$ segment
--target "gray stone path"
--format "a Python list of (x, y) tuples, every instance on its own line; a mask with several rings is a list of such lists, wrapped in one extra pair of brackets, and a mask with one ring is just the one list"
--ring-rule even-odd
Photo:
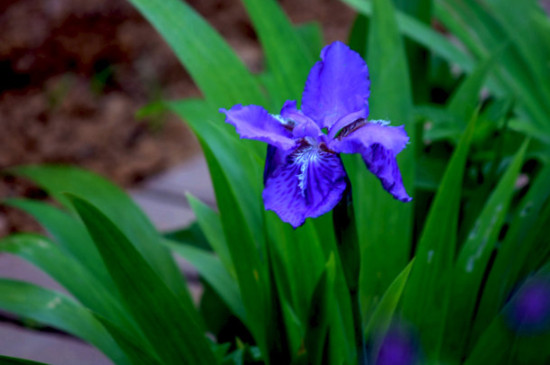
[[(183, 227), (192, 222), (194, 217), (185, 197), (185, 193), (190, 193), (209, 205), (215, 205), (215, 199), (205, 160), (202, 156), (196, 156), (180, 166), (150, 179), (138, 188), (133, 189), (130, 193), (137, 203), (149, 217), (158, 229), (162, 231), (167, 231)], [(44, 362), (53, 365), (106, 365), (111, 363), (103, 354), (91, 346), (76, 339), (61, 335), (45, 333), (19, 327), (12, 324), (0, 322), (0, 354)], [(0, 254), (0, 277), (17, 279), (31, 282), (48, 288), (65, 292), (56, 282), (33, 266), (22, 260), (11, 255)], [(193, 270), (183, 259), (177, 258), (178, 265), (187, 276), (193, 276)], [(190, 286), (191, 292), (195, 299), (199, 298), (201, 290), (196, 286)]]

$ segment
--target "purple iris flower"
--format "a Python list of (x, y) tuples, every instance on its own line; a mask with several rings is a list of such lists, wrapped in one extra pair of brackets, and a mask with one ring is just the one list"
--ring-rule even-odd
[(393, 127), (386, 120), (367, 121), (370, 86), (368, 67), (360, 55), (341, 42), (335, 42), (322, 49), (321, 58), (310, 71), (302, 98), (302, 109), (297, 109), (296, 101), (286, 101), (279, 115), (273, 115), (261, 106), (251, 105), (247, 106), (235, 105), (230, 110), (220, 109), (226, 116), (226, 121), (234, 126), (240, 137), (262, 141), (269, 144), (264, 175), (265, 188), (263, 194), (265, 209), (275, 211), (282, 220), (289, 223), (295, 228), (303, 224), (306, 218), (320, 216), (332, 210), (341, 199), (348, 183), (347, 176), (340, 158), (339, 153), (360, 153), (368, 169), (379, 178), (383, 186), (394, 198), (406, 202), (412, 200), (405, 190), (395, 157), (406, 145), (409, 139), (403, 126)]

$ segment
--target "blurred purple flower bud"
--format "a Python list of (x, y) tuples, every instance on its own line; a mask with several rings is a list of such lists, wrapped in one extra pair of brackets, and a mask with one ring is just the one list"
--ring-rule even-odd
[(399, 327), (396, 326), (391, 328), (383, 339), (380, 345), (376, 362), (374, 363), (377, 365), (409, 365), (418, 364), (419, 356), (419, 350), (416, 339), (412, 333), (404, 327), (399, 326)]
[(526, 282), (518, 291), (511, 301), (506, 314), (506, 317), (510, 327), (517, 331), (530, 333), (534, 332), (538, 332), (550, 329), (550, 277), (544, 278), (537, 278)]

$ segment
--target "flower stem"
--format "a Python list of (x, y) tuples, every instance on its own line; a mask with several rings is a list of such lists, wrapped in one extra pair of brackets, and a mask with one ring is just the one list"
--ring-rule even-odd
[(354, 325), (355, 342), (357, 353), (357, 363), (361, 365), (366, 364), (366, 352), (362, 326), (362, 321), (360, 308), (359, 287), (360, 261), (360, 250), (356, 227), (350, 188), (348, 183), (348, 186), (341, 201), (335, 208), (333, 212), (333, 221), (339, 255), (347, 285), (351, 302)]

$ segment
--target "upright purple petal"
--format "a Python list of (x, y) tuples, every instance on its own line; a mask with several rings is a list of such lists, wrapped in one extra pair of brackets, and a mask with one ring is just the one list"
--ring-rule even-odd
[(252, 139), (262, 141), (282, 149), (290, 149), (296, 144), (292, 136), (292, 132), (279, 120), (267, 112), (263, 107), (254, 105), (244, 106), (237, 104), (229, 110), (224, 109), (220, 109), (220, 113), (225, 113), (226, 117), (226, 122), (234, 126), (241, 138)]
[[(328, 212), (339, 202), (346, 187), (345, 171), (341, 162), (337, 155), (319, 149), (313, 146), (302, 146), (288, 154), (278, 149), (269, 161), (271, 168), (266, 167), (267, 177), (263, 194), (265, 209), (275, 211), (283, 221), (291, 224), (295, 228), (303, 224), (306, 218), (318, 217)], [(272, 164), (280, 162), (274, 169)]]
[(381, 182), (385, 190), (389, 192), (394, 198), (406, 202), (413, 200), (407, 193), (403, 185), (401, 174), (395, 157), (406, 145), (409, 139), (405, 131), (403, 126), (397, 127), (388, 126), (379, 121), (374, 123), (368, 122), (358, 123), (355, 129), (352, 124), (348, 129), (343, 130), (337, 139), (331, 141), (329, 147), (335, 151), (341, 153), (360, 153), (369, 171), (376, 175)]
[(349, 114), (360, 112), (362, 118), (366, 118), (368, 114), (368, 99), (370, 88), (368, 69), (366, 64), (359, 54), (351, 50), (348, 46), (341, 42), (334, 42), (323, 49), (321, 53), (321, 60), (314, 65), (309, 74), (305, 87), (302, 100), (302, 109), (304, 113), (316, 121), (321, 128), (329, 128), (338, 120)]

